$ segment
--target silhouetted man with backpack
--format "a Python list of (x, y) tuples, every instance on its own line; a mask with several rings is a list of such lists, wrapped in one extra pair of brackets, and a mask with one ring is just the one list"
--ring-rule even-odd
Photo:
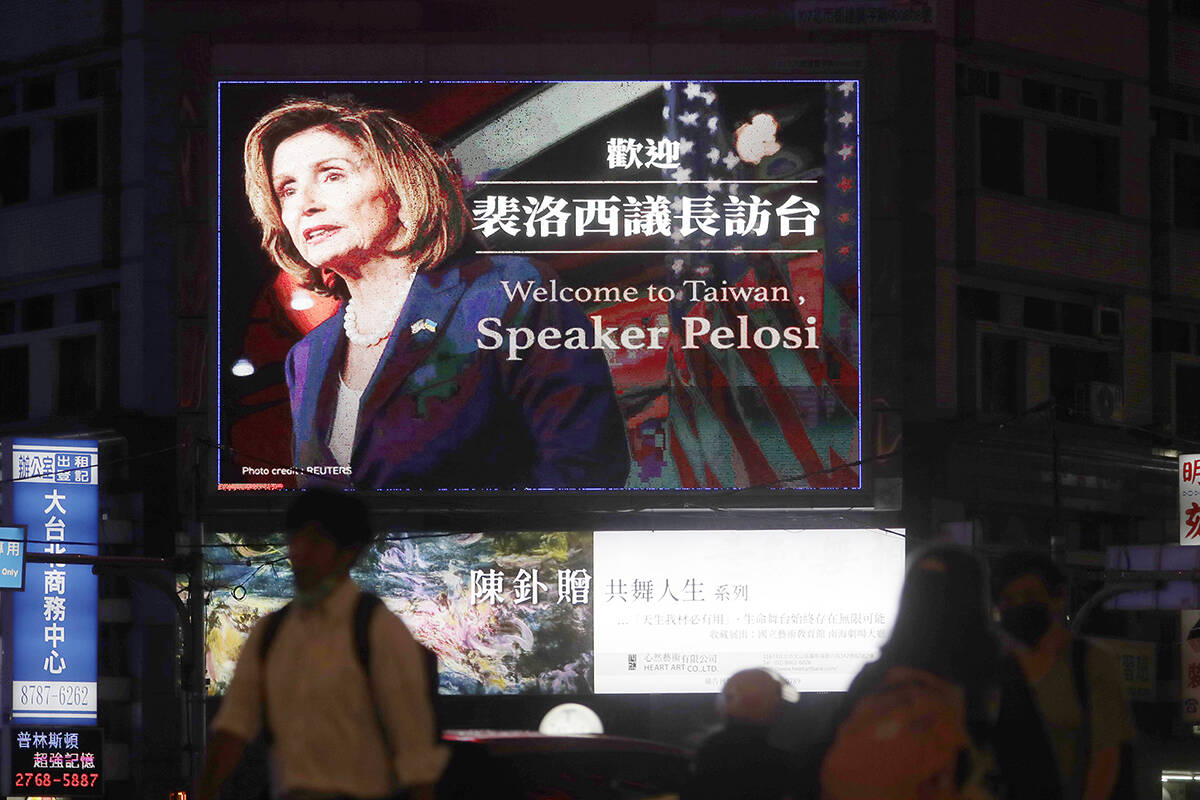
[(243, 647), (229, 690), (213, 721), (205, 769), (198, 788), (199, 800), (215, 800), (219, 788), (239, 760), (246, 744), (264, 729), (270, 743), (278, 792), (286, 800), (427, 800), (449, 756), (437, 743), (422, 650), (399, 619), (385, 608), (378, 598), (362, 592), (348, 573), (372, 538), (364, 504), (347, 494), (315, 488), (300, 495), (286, 513), (287, 544), (296, 588), (293, 602), (258, 621)]

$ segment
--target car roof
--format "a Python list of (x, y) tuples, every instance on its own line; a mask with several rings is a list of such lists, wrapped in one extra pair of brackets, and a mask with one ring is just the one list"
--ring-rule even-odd
[(602, 734), (556, 735), (544, 734), (537, 731), (482, 729), (456, 729), (444, 731), (441, 738), (448, 742), (472, 742), (484, 745), (490, 751), (496, 753), (583, 752), (633, 752), (685, 758), (689, 755), (687, 750), (669, 744), (634, 738)]

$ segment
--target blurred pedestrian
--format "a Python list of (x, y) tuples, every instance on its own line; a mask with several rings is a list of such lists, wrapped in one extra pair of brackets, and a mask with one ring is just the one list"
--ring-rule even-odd
[[(1023, 800), (1057, 799), (1057, 783), (1042, 780), (1050, 762), (1047, 743), (1016, 665), (1006, 658), (991, 624), (985, 564), (967, 549), (952, 545), (935, 545), (917, 552), (905, 577), (895, 623), (877, 661), (865, 666), (850, 686), (825, 752), (819, 760), (820, 795), (828, 800), (859, 800), (1005, 797)], [(1016, 746), (997, 747), (1002, 719), (1027, 729)]]
[(287, 541), (295, 587), (295, 600), (282, 610), (258, 621), (242, 649), (230, 687), (214, 720), (204, 771), (197, 790), (199, 800), (213, 800), (249, 742), (264, 727), (270, 742), (280, 796), (288, 800), (422, 800), (429, 798), (448, 757), (444, 747), (437, 745), (422, 650), (400, 620), (371, 596), (363, 594), (348, 573), (372, 538), (366, 508), (358, 499), (336, 491), (313, 489), (298, 496), (286, 514)]
[(1124, 687), (1116, 660), (1106, 651), (1082, 637), (1073, 636), (1065, 625), (1066, 585), (1065, 575), (1048, 555), (1034, 550), (1016, 550), (1005, 555), (996, 563), (993, 593), (1002, 628), (1014, 639), (1017, 658), (1032, 689), (1051, 738), (1066, 800), (1104, 800), (1125, 795), (1116, 792), (1121, 771), (1122, 749), (1129, 747), (1134, 735)]
[(779, 719), (788, 703), (795, 701), (796, 691), (780, 676), (771, 670), (757, 668), (738, 671), (726, 681), (718, 700), (725, 726), (705, 740), (697, 751), (690, 780), (679, 800), (788, 800), (795, 783), (792, 755), (775, 746), (771, 738), (772, 725)]

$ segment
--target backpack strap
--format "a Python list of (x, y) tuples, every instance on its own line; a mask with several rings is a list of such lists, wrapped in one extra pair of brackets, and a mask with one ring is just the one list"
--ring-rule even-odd
[(267, 615), (264, 624), (263, 636), (259, 643), (259, 657), (261, 662), (265, 663), (269, 649), (275, 638), (286, 614), (291, 606), (290, 602), (279, 609)]
[(376, 700), (376, 696), (370, 668), (370, 625), (372, 616), (377, 608), (384, 606), (383, 601), (376, 595), (364, 591), (359, 594), (354, 614), (354, 643), (356, 656), (364, 674), (369, 701), (375, 717), (376, 724), (390, 762), (392, 751), (392, 742), (379, 704)]
[(267, 692), (266, 667), (268, 652), (291, 605), (290, 602), (281, 608), (271, 613), (265, 618), (262, 638), (259, 643), (260, 691), (262, 715), (262, 728), (266, 742), (269, 744), (273, 743), (273, 735), (270, 727), (267, 706)]
[(356, 605), (354, 619), (354, 642), (356, 654), (359, 663), (368, 679), (368, 691), (373, 695), (370, 679), (370, 657), (371, 647), (369, 631), (372, 616), (376, 608), (383, 605), (383, 601), (376, 595), (366, 592), (361, 592)]

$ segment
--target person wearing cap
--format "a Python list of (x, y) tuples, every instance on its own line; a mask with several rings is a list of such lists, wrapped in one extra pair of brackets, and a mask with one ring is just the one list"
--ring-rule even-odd
[(229, 689), (214, 720), (203, 773), (196, 791), (200, 800), (214, 800), (245, 748), (265, 726), (270, 741), (278, 794), (286, 800), (426, 800), (449, 758), (446, 748), (437, 744), (423, 651), (399, 618), (382, 607), (375, 609), (368, 620), (369, 662), (365, 675), (355, 643), (355, 615), (361, 593), (349, 571), (372, 538), (363, 502), (337, 491), (314, 489), (299, 495), (286, 514), (287, 543), (296, 595), (273, 627), (265, 616), (253, 628), (241, 652)]

